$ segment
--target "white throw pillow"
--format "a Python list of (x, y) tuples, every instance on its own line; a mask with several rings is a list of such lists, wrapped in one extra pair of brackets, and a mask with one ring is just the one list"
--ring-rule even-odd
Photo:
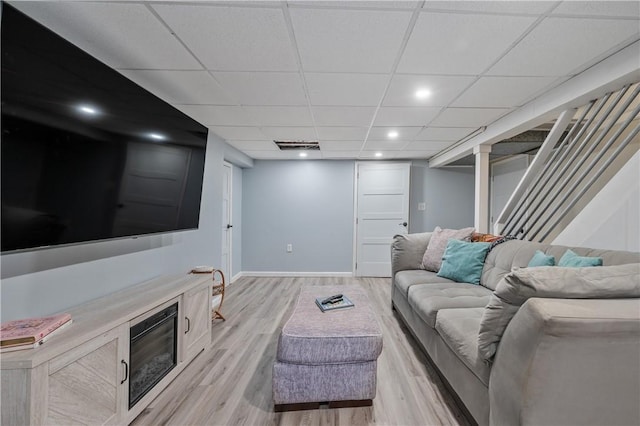
[(456, 230), (452, 229), (441, 229), (438, 225), (434, 230), (423, 257), (422, 265), (424, 269), (435, 272), (439, 271), (441, 264), (443, 255), (449, 239), (453, 239), (465, 241), (470, 241), (471, 236), (475, 229), (472, 227)]

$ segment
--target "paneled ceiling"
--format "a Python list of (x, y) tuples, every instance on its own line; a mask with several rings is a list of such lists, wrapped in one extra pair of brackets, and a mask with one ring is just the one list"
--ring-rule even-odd
[[(401, 159), (428, 158), (564, 82), (640, 38), (640, 1), (291, 1), (287, 2), (133, 1), (109, 1), (9, 2), (18, 8), (206, 126), (230, 144), (254, 159), (285, 159), (298, 157), (296, 152), (280, 151), (272, 140), (319, 140), (321, 151), (309, 151), (308, 158), (347, 159)], [(424, 97), (415, 96), (422, 89)]]

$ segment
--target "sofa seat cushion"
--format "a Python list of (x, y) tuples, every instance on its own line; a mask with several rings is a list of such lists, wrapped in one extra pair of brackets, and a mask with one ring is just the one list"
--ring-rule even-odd
[(454, 281), (442, 277), (438, 277), (436, 273), (434, 272), (422, 270), (404, 270), (396, 273), (395, 282), (396, 286), (406, 298), (410, 287), (417, 284), (454, 283)]
[(408, 301), (414, 310), (423, 321), (433, 329), (436, 325), (436, 319), (439, 311), (443, 309), (458, 308), (484, 308), (489, 301), (492, 292), (484, 287), (466, 283), (461, 283), (452, 282), (413, 286), (410, 287), (408, 293)]
[(465, 308), (463, 309), (441, 309), (437, 316), (436, 329), (445, 343), (456, 355), (473, 373), (480, 381), (488, 387), (491, 367), (491, 364), (486, 362), (479, 356), (478, 349), (478, 334), (483, 311), (483, 308)]

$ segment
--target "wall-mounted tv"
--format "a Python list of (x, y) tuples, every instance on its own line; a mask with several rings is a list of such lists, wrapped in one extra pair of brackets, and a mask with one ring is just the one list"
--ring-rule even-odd
[(6, 3), (2, 3), (1, 32), (1, 244), (2, 252), (198, 228), (208, 129)]

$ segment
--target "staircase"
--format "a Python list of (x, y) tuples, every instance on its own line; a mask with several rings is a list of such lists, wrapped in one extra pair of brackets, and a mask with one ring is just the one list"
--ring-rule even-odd
[(503, 235), (512, 235), (523, 240), (550, 243), (576, 216), (602, 188), (640, 148), (640, 83), (635, 83), (596, 99), (579, 108), (565, 111), (561, 114), (494, 225), (494, 232)]

